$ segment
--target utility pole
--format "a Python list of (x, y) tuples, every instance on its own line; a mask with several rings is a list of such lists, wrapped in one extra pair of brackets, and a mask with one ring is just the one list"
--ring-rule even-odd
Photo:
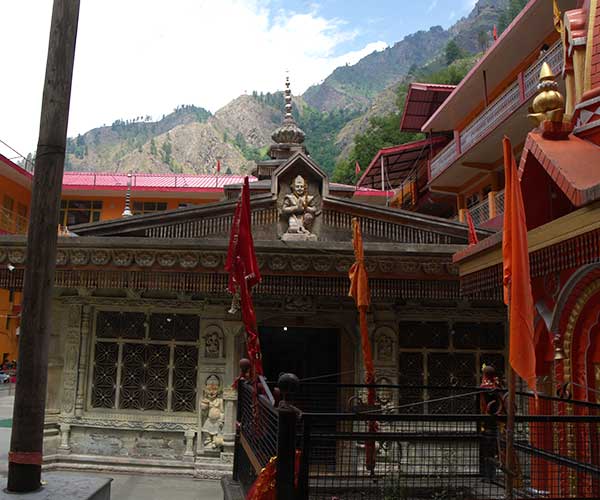
[(34, 491), (40, 488), (47, 377), (51, 301), (54, 278), (57, 241), (57, 229), (66, 144), (66, 138), (80, 0), (54, 0), (50, 31), (48, 54), (41, 112), (40, 128), (32, 193), (30, 226), (28, 232), (23, 294), (22, 320), (20, 330), (19, 357), (10, 452), (7, 491), (17, 493), (24, 493)]

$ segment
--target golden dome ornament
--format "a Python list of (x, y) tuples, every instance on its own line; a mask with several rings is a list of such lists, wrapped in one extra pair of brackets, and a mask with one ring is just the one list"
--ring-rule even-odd
[(552, 71), (548, 63), (544, 62), (540, 71), (539, 82), (537, 86), (538, 93), (534, 99), (528, 116), (539, 126), (546, 121), (557, 123), (561, 123), (564, 117), (565, 103), (564, 96), (560, 93), (558, 84)]

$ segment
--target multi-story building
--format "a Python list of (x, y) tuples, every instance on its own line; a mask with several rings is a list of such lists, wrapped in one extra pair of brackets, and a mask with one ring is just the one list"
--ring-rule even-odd
[[(554, 73), (559, 75), (563, 70), (565, 45), (555, 27), (552, 5), (548, 0), (531, 0), (510, 25), (483, 55), (467, 75), (456, 87), (417, 83), (410, 85), (401, 127), (404, 131), (420, 131), (426, 134), (426, 140), (380, 151), (359, 183), (360, 186), (378, 187), (382, 172), (389, 187), (397, 191), (391, 204), (404, 208), (464, 220), (466, 208), (470, 212), (476, 225), (498, 229), (503, 208), (503, 177), (502, 138), (507, 135), (515, 146), (516, 154), (520, 154), (532, 125), (527, 116), (532, 99), (536, 93), (540, 70), (543, 63), (547, 62)], [(573, 0), (565, 0), (558, 3), (565, 10), (574, 9), (579, 2)], [(564, 94), (566, 87), (561, 78), (559, 88)], [(566, 105), (572, 109), (572, 101)]]

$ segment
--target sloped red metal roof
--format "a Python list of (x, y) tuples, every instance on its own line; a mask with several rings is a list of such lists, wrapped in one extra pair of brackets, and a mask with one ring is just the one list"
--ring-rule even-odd
[(400, 125), (400, 130), (408, 132), (420, 132), (422, 127), (441, 105), (457, 86), (451, 85), (424, 83), (410, 83), (406, 99), (403, 114)]
[(429, 152), (430, 148), (436, 149), (444, 146), (449, 141), (444, 137), (435, 137), (381, 149), (375, 156), (358, 182), (358, 186), (362, 188), (376, 188), (381, 186), (381, 162), (383, 158), (386, 181), (392, 185), (401, 183), (404, 178), (413, 170), (418, 163), (425, 161), (429, 158)]
[[(222, 190), (224, 186), (231, 184), (239, 184), (243, 182), (244, 175), (220, 175), (202, 174), (198, 175), (166, 173), (162, 174), (142, 174), (138, 173), (131, 176), (132, 191), (175, 191), (179, 192), (190, 191), (205, 191)], [(63, 190), (85, 189), (90, 190), (112, 190), (121, 191), (127, 189), (128, 178), (127, 174), (115, 173), (71, 172), (65, 172), (63, 178)], [(256, 181), (255, 177), (249, 176), (250, 183)]]

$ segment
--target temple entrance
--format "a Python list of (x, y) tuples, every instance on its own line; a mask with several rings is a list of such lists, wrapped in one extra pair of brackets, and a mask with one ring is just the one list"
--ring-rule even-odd
[[(338, 374), (339, 370), (339, 330), (331, 328), (290, 327), (283, 326), (278, 327), (259, 327), (260, 341), (264, 364), (265, 375), (269, 381), (276, 381), (281, 373), (290, 372), (296, 374), (301, 380)], [(335, 383), (339, 381), (337, 375), (331, 377), (318, 379), (318, 381)]]

